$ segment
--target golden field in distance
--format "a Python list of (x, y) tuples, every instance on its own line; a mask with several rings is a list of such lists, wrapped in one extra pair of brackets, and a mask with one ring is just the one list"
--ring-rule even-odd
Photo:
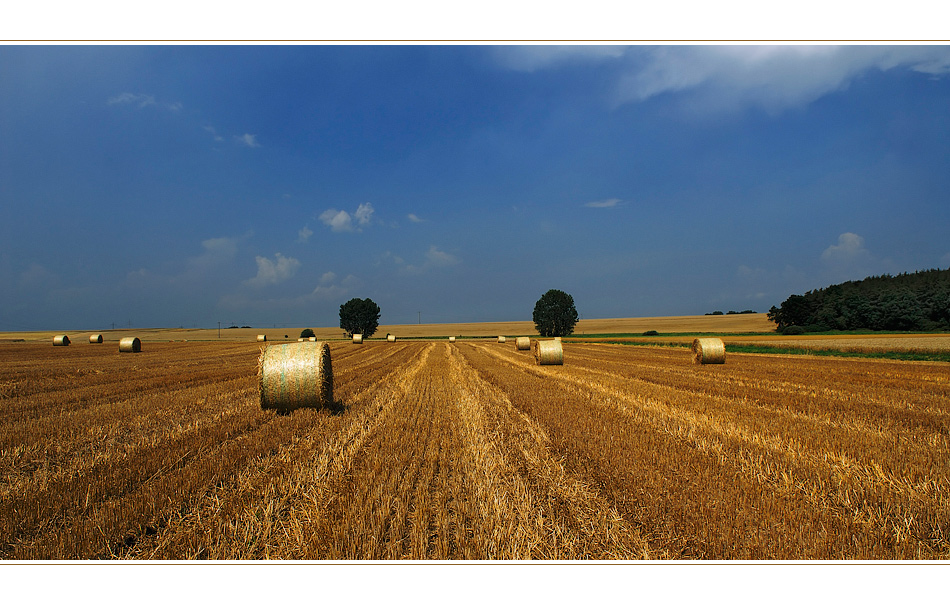
[[(302, 330), (308, 327), (313, 329), (318, 339), (345, 339), (343, 330), (338, 327), (305, 326), (278, 328), (261, 327), (253, 328), (221, 328), (219, 337), (218, 329), (135, 328), (111, 330), (54, 330), (19, 332), (0, 332), (0, 342), (22, 339), (29, 342), (51, 340), (57, 334), (68, 334), (74, 343), (86, 344), (90, 334), (102, 333), (105, 342), (116, 341), (127, 335), (137, 336), (144, 341), (219, 340), (232, 342), (254, 340), (258, 334), (266, 334), (269, 341), (296, 340)], [(762, 313), (754, 314), (681, 316), (599, 319), (581, 319), (575, 327), (575, 336), (579, 337), (585, 334), (623, 333), (638, 334), (652, 329), (658, 332), (773, 332), (776, 326)], [(373, 338), (384, 340), (388, 332), (401, 337), (453, 336), (490, 337), (501, 335), (537, 335), (533, 321), (510, 321), (436, 324), (381, 324)]]
[[(579, 321), (570, 340), (598, 342), (606, 339), (588, 335), (615, 334), (631, 334), (626, 337), (606, 337), (611, 341), (633, 341), (641, 344), (652, 343), (659, 345), (677, 344), (688, 345), (694, 336), (666, 336), (662, 334), (701, 333), (726, 334), (722, 339), (726, 345), (749, 344), (865, 352), (870, 351), (950, 351), (950, 334), (918, 334), (807, 335), (788, 337), (775, 333), (775, 326), (764, 313), (749, 314), (583, 319)], [(68, 334), (74, 346), (87, 346), (89, 335), (102, 333), (104, 346), (114, 346), (123, 336), (138, 336), (144, 343), (194, 341), (242, 342), (255, 341), (259, 334), (266, 334), (268, 342), (295, 342), (303, 328), (311, 327), (319, 340), (348, 340), (341, 328), (300, 326), (283, 328), (238, 328), (204, 329), (158, 328), (103, 330), (54, 330), (19, 332), (0, 332), (0, 343), (23, 342), (51, 342), (57, 334)], [(388, 333), (400, 338), (445, 338), (449, 336), (491, 338), (501, 335), (511, 337), (521, 335), (538, 336), (532, 321), (510, 321), (433, 324), (381, 324), (371, 340), (385, 340)], [(662, 335), (655, 337), (635, 336), (653, 329)]]

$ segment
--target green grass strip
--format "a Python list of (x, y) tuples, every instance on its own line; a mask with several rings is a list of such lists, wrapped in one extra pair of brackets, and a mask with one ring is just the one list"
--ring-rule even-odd
[[(907, 361), (922, 361), (945, 362), (950, 363), (950, 352), (930, 351), (868, 351), (864, 352), (835, 349), (814, 349), (799, 347), (790, 347), (766, 345), (742, 344), (730, 344), (726, 345), (726, 352), (761, 354), (777, 354), (827, 356), (849, 358), (874, 358)], [(692, 343), (615, 340), (607, 339), (599, 342), (610, 344), (619, 344), (629, 346), (675, 347), (690, 348)]]

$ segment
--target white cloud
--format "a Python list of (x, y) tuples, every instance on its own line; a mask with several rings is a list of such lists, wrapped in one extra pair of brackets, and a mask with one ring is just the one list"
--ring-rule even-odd
[[(332, 231), (339, 232), (362, 231), (361, 227), (369, 225), (375, 210), (370, 203), (361, 203), (353, 215), (343, 210), (329, 209), (323, 212), (319, 217), (322, 222), (331, 228)], [(354, 217), (356, 220), (354, 226)]]
[(332, 231), (338, 232), (349, 231), (353, 231), (352, 217), (346, 211), (333, 209), (328, 209), (321, 214), (319, 218), (322, 222), (330, 227)]
[(134, 104), (141, 108), (151, 105), (155, 105), (155, 97), (150, 95), (125, 92), (111, 98), (107, 102), (109, 105)]
[(576, 63), (588, 61), (608, 59), (621, 57), (624, 53), (624, 46), (565, 45), (561, 46), (539, 45), (514, 45), (493, 47), (492, 51), (497, 62), (510, 70), (530, 72), (566, 63)]
[(201, 255), (191, 258), (187, 261), (188, 269), (187, 273), (198, 274), (223, 264), (233, 259), (237, 252), (238, 238), (233, 238), (222, 237), (206, 239), (201, 242), (204, 251)]
[(215, 127), (208, 125), (210, 126), (204, 126), (203, 129), (210, 133), (213, 137), (215, 141), (220, 142), (224, 141), (224, 137), (223, 137), (217, 133)]
[(438, 249), (436, 246), (432, 245), (425, 255), (426, 260), (426, 264), (430, 266), (441, 267), (454, 265), (460, 262), (458, 258), (452, 255)]
[(294, 258), (286, 257), (279, 253), (275, 253), (275, 262), (265, 257), (257, 256), (256, 261), (258, 269), (258, 273), (255, 277), (243, 282), (245, 284), (254, 287), (261, 287), (278, 284), (291, 278), (296, 272), (301, 265), (300, 261)]
[(339, 299), (345, 296), (355, 287), (359, 284), (359, 280), (350, 274), (339, 283), (335, 283), (337, 277), (335, 273), (331, 272), (325, 272), (321, 278), (318, 285), (314, 289), (306, 298), (316, 300), (328, 300)]
[(419, 223), (424, 222), (424, 219), (422, 219), (413, 213), (408, 213), (407, 217), (411, 222), (415, 223)]
[(354, 215), (357, 220), (359, 225), (364, 226), (370, 223), (371, 218), (374, 212), (373, 206), (369, 203), (361, 203), (358, 207)]
[(180, 111), (183, 107), (182, 102), (175, 102), (169, 103), (165, 102), (159, 103), (153, 95), (138, 93), (124, 92), (107, 100), (107, 105), (133, 105), (140, 109), (152, 106), (174, 112)]
[(313, 234), (313, 230), (310, 230), (308, 225), (304, 225), (306, 226), (298, 231), (298, 243), (306, 243)]
[(256, 134), (246, 134), (239, 136), (234, 136), (235, 140), (244, 145), (251, 148), (261, 147), (260, 146), (256, 139)]
[[(404, 265), (401, 270), (406, 273), (411, 274), (420, 274), (436, 268), (442, 268), (452, 266), (460, 263), (461, 261), (458, 257), (438, 249), (435, 245), (432, 245), (424, 255), (424, 261), (419, 265)], [(402, 264), (402, 259), (397, 257), (393, 257), (397, 264)]]
[(838, 244), (830, 246), (823, 252), (821, 257), (824, 262), (836, 265), (841, 265), (852, 264), (858, 261), (866, 260), (870, 258), (870, 253), (864, 246), (864, 239), (855, 233), (844, 233), (839, 236)]
[(604, 200), (588, 202), (584, 204), (585, 207), (596, 208), (610, 208), (615, 207), (622, 204), (621, 200), (617, 198), (612, 198)]
[(943, 45), (910, 46), (904, 45), (862, 45), (822, 46), (806, 45), (687, 45), (608, 47), (568, 46), (553, 47), (535, 46), (505, 48), (495, 54), (497, 62), (508, 69), (527, 71), (556, 68), (565, 64), (583, 62), (609, 62), (616, 71), (613, 98), (614, 105), (643, 101), (664, 94), (691, 94), (678, 99), (694, 111), (706, 113), (728, 111), (749, 107), (758, 107), (771, 114), (806, 105), (825, 95), (848, 88), (851, 82), (872, 70), (885, 71), (898, 68), (939, 76), (950, 74), (950, 47)]

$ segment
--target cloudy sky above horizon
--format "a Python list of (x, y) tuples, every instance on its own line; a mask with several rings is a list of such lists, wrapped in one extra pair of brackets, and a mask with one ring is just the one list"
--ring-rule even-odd
[(180, 326), (336, 326), (340, 304), (353, 297), (370, 297), (381, 306), (383, 323), (482, 321), (529, 320), (534, 302), (550, 287), (571, 293), (583, 318), (700, 314), (717, 310), (767, 310), (792, 294), (866, 276), (950, 266), (950, 46), (463, 46), (141, 46), (0, 46), (0, 281), (0, 330)]

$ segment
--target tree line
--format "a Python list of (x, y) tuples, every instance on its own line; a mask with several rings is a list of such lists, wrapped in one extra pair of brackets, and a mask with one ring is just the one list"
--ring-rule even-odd
[(766, 316), (778, 325), (777, 330), (784, 333), (838, 330), (940, 331), (950, 329), (950, 270), (932, 269), (893, 276), (886, 274), (843, 283), (807, 292), (803, 295), (791, 295), (777, 308), (773, 305)]

